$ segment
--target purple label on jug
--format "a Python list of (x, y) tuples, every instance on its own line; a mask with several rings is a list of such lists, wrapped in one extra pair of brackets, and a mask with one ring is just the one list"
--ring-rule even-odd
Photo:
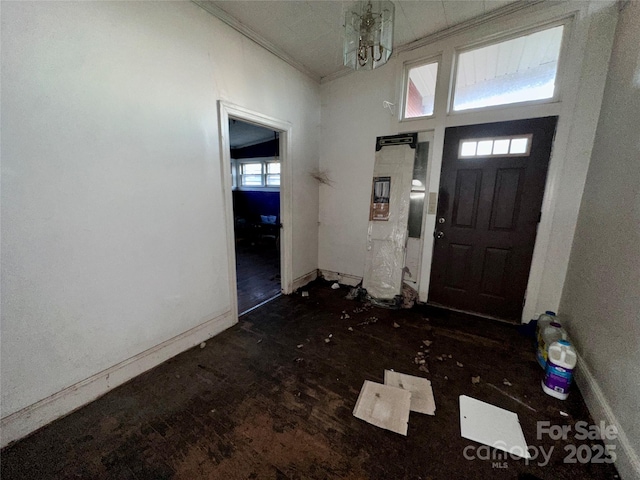
[(546, 387), (559, 393), (568, 393), (570, 385), (572, 381), (573, 369), (569, 369), (559, 366), (548, 360), (544, 382)]

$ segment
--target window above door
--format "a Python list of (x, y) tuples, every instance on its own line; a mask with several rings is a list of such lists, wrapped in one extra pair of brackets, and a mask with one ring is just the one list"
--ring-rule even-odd
[(434, 112), (434, 105), (439, 61), (430, 61), (407, 67), (404, 106), (404, 118), (415, 118), (432, 116)]
[(556, 83), (564, 26), (560, 25), (488, 45), (458, 52), (456, 61), (455, 84), (453, 94), (452, 110), (457, 111), (552, 99), (556, 93)]

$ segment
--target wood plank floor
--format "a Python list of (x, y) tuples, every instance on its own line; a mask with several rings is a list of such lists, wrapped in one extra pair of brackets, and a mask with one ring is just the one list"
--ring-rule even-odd
[[(599, 442), (536, 438), (536, 421), (573, 425), (579, 420), (591, 421), (579, 392), (575, 389), (565, 403), (545, 395), (540, 389), (541, 370), (535, 362), (531, 340), (520, 335), (514, 326), (426, 308), (398, 311), (373, 308), (345, 299), (346, 288), (332, 290), (329, 283), (318, 281), (308, 287), (309, 297), (283, 296), (245, 315), (239, 324), (208, 341), (204, 349), (196, 347), (138, 377), (83, 408), (3, 450), (0, 455), (1, 479), (271, 479), (546, 479), (613, 479), (617, 473), (611, 464), (564, 464), (566, 445), (586, 445), (590, 449)], [(465, 448), (479, 445), (460, 437), (458, 398), (462, 393), (518, 413), (528, 445), (554, 449), (549, 464), (540, 467), (539, 461), (465, 459)], [(411, 413), (407, 437), (374, 427), (352, 416), (352, 411), (364, 379), (382, 383), (384, 368), (426, 377), (432, 381), (437, 409), (435, 417)], [(413, 360), (426, 339), (432, 342), (426, 357), (429, 373), (421, 372)], [(480, 375), (480, 384), (470, 382), (474, 375)]]
[(276, 295), (281, 292), (280, 265), (280, 254), (275, 245), (275, 241), (266, 240), (262, 242), (241, 242), (236, 245), (236, 259), (238, 302), (238, 312), (242, 313)]

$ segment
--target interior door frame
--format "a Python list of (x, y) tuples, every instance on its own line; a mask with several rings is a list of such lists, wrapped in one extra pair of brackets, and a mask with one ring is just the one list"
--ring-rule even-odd
[(293, 292), (293, 281), (292, 254), (293, 248), (292, 225), (292, 163), (291, 159), (293, 127), (291, 123), (245, 108), (223, 100), (218, 100), (219, 124), (219, 136), (221, 169), (226, 231), (231, 310), (233, 320), (238, 321), (237, 279), (232, 188), (231, 149), (229, 134), (229, 119), (235, 119), (279, 132), (279, 141), (281, 170), (280, 179), (280, 220), (281, 224), (280, 241), (281, 289), (285, 295)]

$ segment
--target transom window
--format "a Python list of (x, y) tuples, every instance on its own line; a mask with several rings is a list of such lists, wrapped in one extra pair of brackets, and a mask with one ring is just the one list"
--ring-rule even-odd
[(434, 111), (434, 105), (436, 84), (438, 68), (438, 62), (433, 62), (409, 68), (407, 78), (406, 93), (404, 111), (404, 118), (413, 118), (433, 115)]
[(458, 158), (489, 157), (522, 156), (528, 156), (530, 153), (532, 134), (524, 135), (506, 137), (502, 137), (475, 139), (468, 139), (460, 141)]
[(463, 52), (458, 55), (453, 104), (453, 110), (457, 111), (553, 98), (556, 90), (556, 79), (564, 27), (561, 25), (525, 35), (505, 41)]

